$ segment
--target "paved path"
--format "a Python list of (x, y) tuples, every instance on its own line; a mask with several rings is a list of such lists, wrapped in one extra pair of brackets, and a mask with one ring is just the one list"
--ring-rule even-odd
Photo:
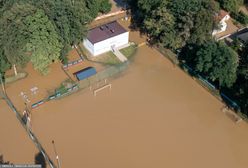
[(128, 61), (127, 60), (127, 59), (119, 50), (122, 48), (128, 47), (130, 45), (128, 44), (127, 46), (123, 47), (124, 46), (117, 48), (113, 48), (113, 52), (116, 57), (122, 62)]

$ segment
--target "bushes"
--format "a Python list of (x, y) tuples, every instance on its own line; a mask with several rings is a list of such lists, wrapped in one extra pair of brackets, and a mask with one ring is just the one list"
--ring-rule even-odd
[(107, 13), (111, 11), (112, 5), (109, 1), (110, 0), (102, 0), (101, 4), (100, 2), (100, 7), (99, 11), (102, 13)]
[(237, 13), (232, 13), (231, 16), (236, 20), (242, 24), (247, 25), (248, 23), (248, 16), (243, 12), (241, 11)]

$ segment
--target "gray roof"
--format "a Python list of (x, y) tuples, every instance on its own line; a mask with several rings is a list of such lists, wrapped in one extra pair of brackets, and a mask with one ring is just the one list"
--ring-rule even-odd
[(121, 26), (118, 22), (114, 21), (114, 22), (109, 23), (92, 29), (88, 31), (87, 39), (93, 44), (107, 39), (121, 34), (127, 32), (127, 30)]
[(237, 35), (237, 38), (241, 40), (246, 43), (248, 42), (248, 32), (247, 32)]

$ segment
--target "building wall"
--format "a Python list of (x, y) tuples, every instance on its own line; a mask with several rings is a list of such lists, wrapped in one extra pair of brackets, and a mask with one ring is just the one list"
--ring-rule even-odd
[(230, 17), (231, 16), (227, 15), (220, 21), (223, 22), (224, 22), (230, 19)]
[(86, 39), (85, 41), (84, 39), (84, 46), (90, 51), (92, 55), (96, 56), (98, 55), (106, 52), (112, 50), (112, 46), (114, 46), (116, 48), (126, 44), (128, 44), (129, 40), (129, 32), (126, 32), (124, 33), (111, 38), (105, 40), (94, 44), (93, 46), (90, 41)]
[(221, 33), (227, 30), (227, 26), (228, 26), (226, 22), (225, 21), (221, 21), (220, 23), (219, 21), (219, 29), (215, 29), (212, 34), (213, 35), (217, 35), (215, 34)]
[(86, 49), (93, 55), (94, 55), (94, 47), (92, 43), (87, 39), (84, 39), (83, 44)]

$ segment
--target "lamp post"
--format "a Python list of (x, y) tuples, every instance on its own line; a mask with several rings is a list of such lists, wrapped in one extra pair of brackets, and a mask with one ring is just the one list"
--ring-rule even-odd
[(4, 96), (6, 93), (4, 85), (2, 78), (2, 74), (0, 72), (0, 81), (2, 88)]
[(58, 166), (58, 168), (61, 168), (59, 157), (57, 153), (57, 152), (54, 140), (52, 140), (53, 148), (55, 153)]

